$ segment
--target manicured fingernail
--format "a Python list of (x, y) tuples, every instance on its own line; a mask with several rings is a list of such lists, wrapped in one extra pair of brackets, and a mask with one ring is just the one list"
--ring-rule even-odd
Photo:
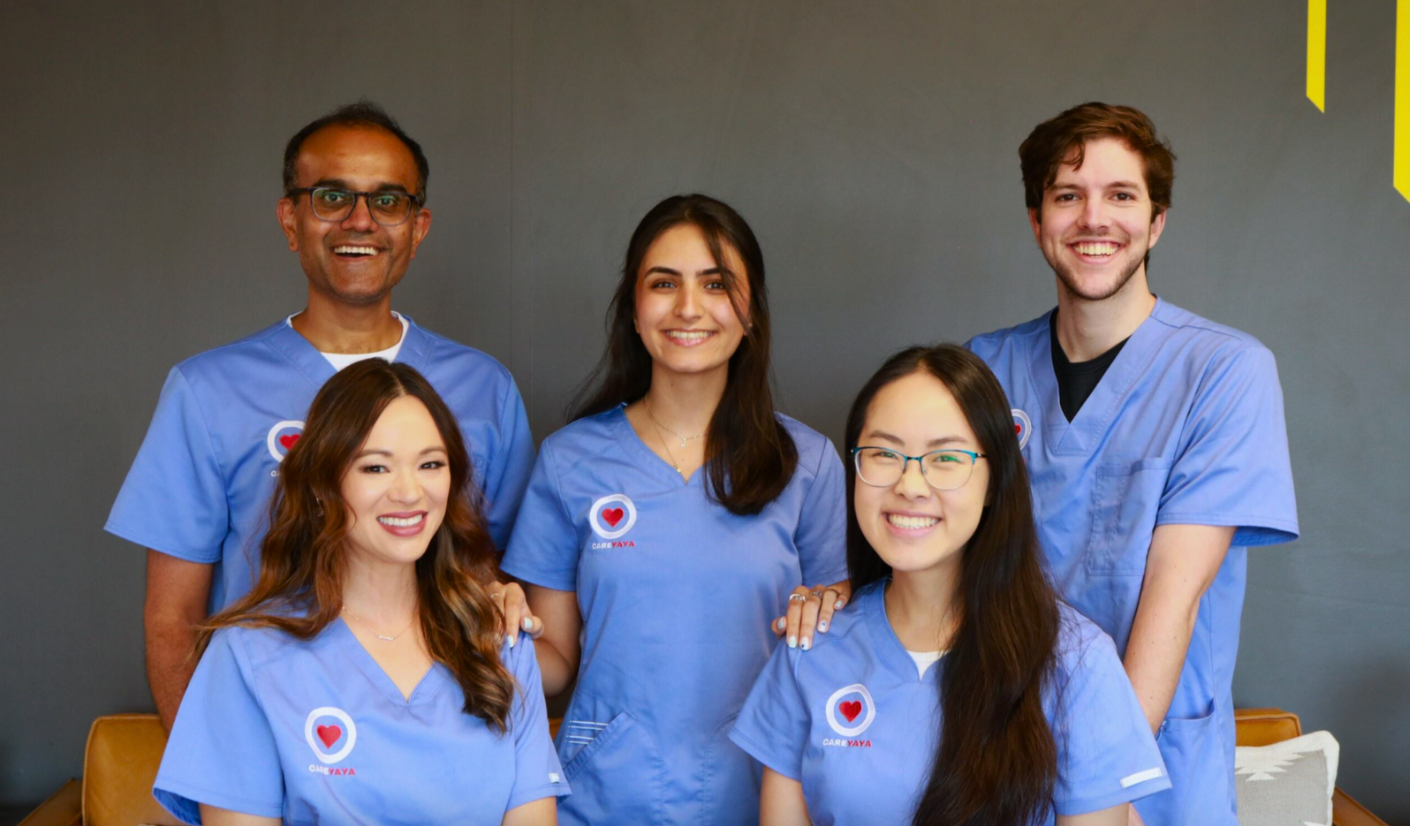
[(844, 601), (839, 599), (834, 606), (835, 610), (840, 610), (844, 605)]
[(533, 627), (533, 620), (529, 617), (525, 617), (522, 621), (522, 626), (525, 631), (531, 631)]
[(509, 647), (514, 648), (517, 641), (517, 633), (515, 634), (509, 635)]
[(792, 649), (797, 647), (797, 636), (789, 636), (787, 642), (789, 648)]
[(805, 651), (810, 649), (811, 642), (810, 638), (805, 637), (802, 642), (801, 647)]
[(778, 619), (777, 624), (778, 629), (782, 630), (786, 629), (786, 617), (782, 617)]
[(823, 621), (819, 623), (818, 628), (819, 632), (826, 632), (828, 628), (828, 621)]

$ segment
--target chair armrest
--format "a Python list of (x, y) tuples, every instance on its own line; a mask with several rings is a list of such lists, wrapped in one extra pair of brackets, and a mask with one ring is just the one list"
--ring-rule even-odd
[(81, 783), (77, 780), (70, 780), (20, 822), (19, 826), (81, 826)]
[(1371, 813), (1361, 804), (1337, 788), (1333, 796), (1333, 826), (1389, 826), (1385, 822)]

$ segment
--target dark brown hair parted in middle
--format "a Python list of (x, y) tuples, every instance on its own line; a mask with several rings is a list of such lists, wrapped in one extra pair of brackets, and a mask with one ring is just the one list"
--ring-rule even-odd
[[(732, 207), (707, 196), (696, 194), (669, 197), (652, 208), (640, 222), (630, 240), (620, 280), (607, 313), (608, 342), (605, 353), (573, 405), (572, 420), (594, 415), (642, 398), (651, 386), (652, 360), (634, 327), (635, 291), (643, 261), (651, 244), (667, 230), (683, 224), (693, 225), (702, 232), (746, 333), (729, 362), (726, 388), (706, 433), (705, 466), (710, 496), (736, 515), (755, 515), (781, 494), (793, 476), (798, 460), (796, 444), (777, 417), (772, 398), (770, 363), (771, 331), (762, 251), (750, 227)], [(736, 274), (724, 265), (726, 245), (737, 252), (746, 272)], [(739, 283), (742, 277), (748, 287), (748, 304), (743, 302)]]
[[(847, 454), (858, 445), (873, 398), (889, 383), (918, 372), (934, 376), (951, 392), (972, 428), (991, 469), (986, 508), (962, 555), (955, 610), (960, 622), (950, 643), (938, 689), (942, 729), (928, 779), (913, 819), (913, 826), (1012, 826), (1036, 822), (1050, 810), (1058, 769), (1058, 745), (1044, 709), (1044, 694), (1054, 677), (1060, 618), (1057, 596), (1043, 569), (1025, 465), (1014, 431), (1010, 405), (997, 379), (979, 357), (956, 345), (910, 348), (891, 357), (862, 388), (851, 409), (845, 432)], [(865, 539), (855, 512), (856, 465), (848, 462), (847, 555), (850, 580), (854, 591), (891, 575), (890, 568)]]
[(496, 553), (487, 529), (469, 458), (455, 417), (426, 379), (412, 367), (369, 358), (342, 369), (321, 388), (309, 409), (305, 430), (284, 459), (270, 508), (270, 528), (262, 543), (258, 578), (250, 593), (203, 624), (197, 647), (202, 651), (216, 629), (229, 626), (276, 628), (305, 641), (317, 635), (338, 617), (342, 604), (346, 538), (351, 527), (342, 493), (342, 480), (373, 427), (391, 400), (408, 395), (421, 401), (429, 412), (445, 445), (451, 481), (445, 516), (424, 554), (415, 563), (420, 628), (432, 659), (446, 665), (462, 688), (466, 711), (500, 732), (507, 731), (515, 681), (499, 658), (500, 614), (481, 585), (493, 576)]
[(1080, 168), (1084, 158), (1084, 146), (1089, 141), (1104, 138), (1115, 138), (1124, 142), (1142, 158), (1146, 185), (1153, 205), (1152, 220), (1170, 207), (1173, 189), (1175, 156), (1167, 142), (1161, 140), (1151, 119), (1141, 111), (1132, 107), (1089, 102), (1071, 108), (1035, 127), (1019, 148), (1026, 207), (1040, 212), (1044, 192), (1055, 180), (1060, 165), (1067, 163)]

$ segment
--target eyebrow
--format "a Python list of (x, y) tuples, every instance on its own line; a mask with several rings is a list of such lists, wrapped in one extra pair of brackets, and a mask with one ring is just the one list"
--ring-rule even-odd
[[(379, 448), (373, 448), (362, 451), (354, 457), (354, 461), (368, 456), (375, 455), (390, 457), (394, 455), (391, 451)], [(437, 452), (446, 453), (445, 447), (440, 446), (433, 446), (422, 449), (417, 456), (423, 456), (430, 453)]]
[[(929, 440), (925, 447), (932, 448), (940, 447), (949, 444), (963, 444), (968, 443), (967, 439), (958, 435), (948, 435)], [(889, 442), (898, 446), (903, 446), (904, 442), (901, 438), (886, 432), (878, 430), (872, 430), (865, 437), (869, 439), (878, 439)]]
[[(349, 182), (343, 179), (325, 178), (314, 183), (311, 188), (324, 187), (351, 190)], [(392, 191), (404, 193), (410, 192), (404, 185), (394, 182), (380, 182), (375, 188), (369, 191), (375, 192)]]
[[(1136, 182), (1123, 180), (1109, 183), (1103, 188), (1108, 189), (1139, 189), (1141, 185)], [(1049, 187), (1049, 191), (1067, 190), (1079, 191), (1086, 188), (1075, 184), (1055, 184)]]
[[(674, 269), (662, 266), (653, 266), (646, 271), (643, 275), (649, 275), (653, 273), (657, 273), (680, 277), (682, 273)], [(731, 272), (726, 268), (718, 266), (696, 272), (696, 276), (719, 275), (725, 275)]]

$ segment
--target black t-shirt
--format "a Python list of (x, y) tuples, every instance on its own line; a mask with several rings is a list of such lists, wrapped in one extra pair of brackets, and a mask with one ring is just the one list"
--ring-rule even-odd
[(1073, 420), (1098, 384), (1129, 338), (1123, 340), (1098, 357), (1085, 362), (1071, 363), (1059, 342), (1056, 327), (1057, 312), (1055, 311), (1050, 317), (1050, 346), (1053, 366), (1059, 390), (1061, 408), (1069, 423)]

